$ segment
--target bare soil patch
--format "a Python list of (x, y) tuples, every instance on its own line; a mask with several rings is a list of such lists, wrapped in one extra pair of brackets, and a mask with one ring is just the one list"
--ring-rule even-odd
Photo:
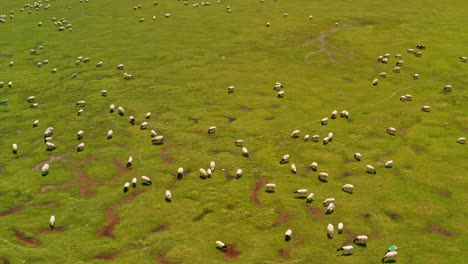
[(238, 249), (236, 244), (226, 244), (227, 247), (224, 253), (225, 258), (230, 259), (234, 259), (238, 258), (241, 254), (241, 251)]
[(34, 237), (27, 237), (25, 234), (18, 230), (15, 230), (14, 233), (17, 238), (21, 241), (28, 244), (36, 246), (40, 246), (42, 244), (40, 240)]
[(56, 208), (60, 206), (61, 205), (57, 202), (53, 201), (47, 201), (49, 202), (45, 202), (40, 205), (43, 206)]
[(94, 196), (95, 194), (96, 193), (92, 190), (98, 185), (98, 182), (93, 180), (89, 178), (80, 170), (78, 170), (76, 174), (77, 174), (79, 180), (80, 192), (81, 196), (88, 197)]
[(229, 121), (230, 123), (236, 121), (236, 118), (227, 116), (224, 117), (228, 119), (228, 123)]
[(433, 233), (438, 233), (444, 236), (449, 237), (454, 237), (458, 235), (456, 233), (445, 229), (441, 227), (436, 224), (428, 224), (426, 227), (426, 231)]
[(156, 257), (156, 259), (157, 263), (162, 264), (180, 264), (180, 262), (177, 262), (168, 260), (164, 254), (161, 254)]
[(290, 256), (289, 252), (285, 249), (282, 248), (277, 250), (278, 254), (281, 258), (286, 259), (290, 258)]
[(163, 148), (162, 148), (159, 154), (159, 157), (163, 160), (165, 164), (170, 164), (174, 163), (175, 159), (171, 156), (167, 154), (172, 148), (171, 146), (167, 146)]
[(314, 217), (319, 219), (324, 218), (325, 214), (324, 212), (323, 212), (319, 209), (314, 207), (306, 206), (306, 207), (311, 215)]
[(35, 232), (37, 233), (34, 234), (39, 235), (45, 233), (59, 232), (63, 232), (67, 230), (67, 227), (65, 226), (60, 226), (60, 227), (48, 228), (41, 229)]
[(61, 160), (65, 158), (65, 154), (61, 154), (63, 155), (55, 156), (50, 156), (48, 160), (40, 163), (34, 167), (33, 168), (34, 170), (39, 171), (40, 171), (43, 165), (47, 163), (52, 163), (54, 161)]
[(288, 211), (284, 210), (282, 210), (278, 213), (278, 217), (277, 220), (273, 225), (273, 227), (276, 227), (280, 226), (284, 224), (291, 219), (291, 215)]
[(4, 257), (0, 257), (0, 264), (10, 264), (11, 263), (10, 260)]
[(343, 172), (343, 177), (348, 177), (353, 175), (353, 174), (349, 172), (345, 172), (344, 174)]
[(106, 210), (106, 214), (108, 225), (104, 227), (100, 230), (97, 233), (97, 237), (109, 237), (113, 239), (115, 238), (113, 234), (115, 227), (120, 221), (120, 220), (119, 216), (115, 214), (112, 208), (107, 208)]
[(395, 213), (387, 212), (386, 213), (386, 214), (390, 219), (395, 221), (401, 219), (401, 216)]
[(422, 146), (421, 146), (414, 145), (410, 147), (412, 148), (414, 152), (418, 153), (422, 153), (422, 152), (426, 151), (426, 148)]
[(115, 180), (126, 174), (126, 173), (131, 171), (134, 169), (132, 168), (127, 168), (126, 165), (122, 164), (118, 159), (113, 159), (112, 162), (114, 166), (117, 170), (117, 174), (111, 179), (114, 180)]
[(73, 185), (71, 182), (65, 182), (67, 183), (52, 185), (46, 185), (41, 187), (40, 192), (41, 194), (46, 192), (51, 189), (61, 189), (69, 187)]
[(150, 233), (154, 233), (164, 231), (169, 229), (169, 224), (159, 224), (159, 225), (152, 229), (151, 229)]
[(444, 192), (440, 192), (440, 195), (444, 197), (451, 198), (452, 194), (452, 192), (448, 191)]
[(3, 212), (0, 212), (0, 217), (5, 216), (19, 212), (25, 209), (27, 207), (25, 206), (21, 206), (19, 207), (13, 208)]
[(259, 193), (260, 191), (266, 183), (266, 178), (262, 176), (263, 177), (259, 177), (255, 185), (253, 190), (251, 192), (250, 201), (258, 207), (261, 207), (262, 205), (258, 197), (259, 197)]
[(117, 258), (120, 253), (118, 252), (108, 252), (104, 253), (100, 253), (95, 256), (96, 259), (111, 260), (115, 259), (116, 258)]
[(192, 219), (193, 222), (197, 222), (202, 220), (204, 216), (210, 213), (213, 213), (214, 211), (210, 209), (204, 209), (204, 211), (203, 212)]

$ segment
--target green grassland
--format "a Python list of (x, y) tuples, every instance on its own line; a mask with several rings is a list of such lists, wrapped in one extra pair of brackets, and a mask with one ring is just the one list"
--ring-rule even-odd
[[(389, 245), (398, 245), (398, 263), (462, 263), (466, 258), (468, 152), (466, 146), (455, 141), (468, 133), (468, 64), (460, 61), (458, 56), (467, 56), (468, 30), (467, 2), (461, 0), (435, 1), (304, 1), (214, 1), (208, 6), (191, 7), (194, 1), (161, 0), (156, 7), (152, 1), (92, 0), (88, 2), (51, 0), (36, 12), (19, 1), (0, 1), (0, 14), (7, 14), (6, 22), (0, 25), (0, 80), (6, 83), (0, 90), (0, 98), (8, 98), (8, 105), (0, 105), (0, 263), (378, 263)], [(289, 138), (294, 129), (301, 129), (301, 136), (334, 132), (333, 140), (329, 145)], [(368, 247), (355, 246), (352, 256), (340, 256), (335, 249), (351, 243), (354, 235), (369, 235)], [(123, 184), (140, 175), (148, 175), (154, 183), (149, 186), (140, 185), (122, 193)], [(54, 127), (53, 143), (58, 147), (53, 151), (45, 151), (42, 132), (49, 126)], [(323, 127), (319, 121), (335, 110), (349, 110), (350, 119), (336, 118)], [(308, 165), (314, 161), (330, 175), (328, 183), (320, 182)], [(198, 168), (206, 168), (213, 159), (218, 166), (211, 179), (199, 179)], [(345, 225), (344, 233), (327, 240), (326, 227), (341, 222)], [(316, 194), (311, 204), (295, 197), (293, 190), (305, 188)], [(321, 202), (328, 197), (335, 197), (337, 207), (333, 214), (327, 216)], [(66, 18), (74, 30), (60, 32), (51, 20)], [(297, 175), (290, 172), (290, 164), (279, 165), (280, 158), (288, 152), (298, 169)], [(151, 145), (150, 129), (166, 136), (164, 145)], [(404, 62), (400, 74), (392, 73), (396, 53), (402, 53)], [(427, 45), (420, 58), (405, 52), (420, 43)], [(225, 254), (214, 247), (217, 239), (236, 247)], [(235, 139), (242, 139), (250, 154), (247, 159), (234, 144)], [(125, 117), (109, 113), (109, 104), (125, 107)], [(277, 80), (284, 85), (285, 97), (280, 99), (272, 88)], [(147, 131), (138, 129), (147, 112), (152, 112)], [(353, 183), (356, 191), (351, 195), (340, 191), (344, 183)], [(389, 64), (376, 63), (377, 57), (386, 53), (392, 54)], [(273, 182), (278, 186), (275, 193), (264, 192), (265, 182)], [(33, 94), (40, 107), (33, 110), (25, 100)], [(86, 100), (85, 112), (77, 117), (78, 100)], [(387, 78), (381, 78), (378, 87), (371, 84), (381, 71), (387, 72)], [(48, 161), (51, 173), (41, 177), (40, 167)], [(77, 56), (90, 57), (92, 62), (75, 65)], [(49, 231), (48, 222), (52, 214), (57, 220), (55, 230)], [(164, 191), (170, 189), (174, 199), (170, 204), (164, 200)], [(372, 164), (378, 172), (374, 175), (365, 173), (366, 164)], [(399, 96), (411, 93), (413, 102), (399, 102)], [(179, 166), (187, 172), (182, 181), (175, 178)], [(284, 241), (284, 233), (290, 227), (293, 231), (291, 242)], [(245, 172), (240, 179), (231, 179), (239, 167)], [(134, 168), (125, 168), (128, 156), (133, 156)], [(394, 137), (385, 132), (390, 125), (398, 130)], [(75, 139), (78, 129), (86, 131), (82, 141)], [(386, 160), (395, 160), (393, 169), (383, 168)], [(361, 163), (353, 159), (355, 151), (364, 155)], [(87, 144), (84, 152), (75, 152), (80, 142)], [(133, 80), (122, 79), (124, 71), (135, 76)], [(442, 92), (446, 84), (454, 85), (451, 93)], [(217, 126), (216, 134), (207, 135), (207, 128)], [(12, 154), (11, 146), (15, 142), (19, 147), (18, 154)], [(138, 120), (133, 127), (128, 121), (129, 114)], [(421, 112), (422, 105), (431, 105), (431, 112)], [(106, 140), (108, 129), (114, 130), (114, 138)], [(229, 85), (236, 85), (235, 93), (226, 93)], [(115, 69), (120, 62), (126, 65), (123, 72)], [(50, 63), (36, 68), (37, 63), (48, 59)], [(102, 68), (94, 67), (99, 60), (105, 62)], [(419, 73), (420, 80), (412, 80), (413, 73)], [(36, 129), (31, 126), (37, 118), (40, 122)], [(101, 89), (109, 91), (106, 97), (101, 96)], [(9, 18), (9, 11), (14, 9), (14, 19)], [(139, 3), (142, 9), (132, 10)]]

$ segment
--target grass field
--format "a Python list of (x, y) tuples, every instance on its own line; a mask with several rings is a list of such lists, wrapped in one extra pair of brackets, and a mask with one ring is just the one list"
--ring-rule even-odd
[[(194, 1), (161, 0), (154, 6), (153, 1), (91, 0), (87, 3), (76, 0), (51, 0), (36, 11), (19, 1), (0, 1), (0, 14), (6, 14), (5, 23), (0, 24), (0, 82), (6, 83), (0, 90), (0, 99), (7, 98), (9, 103), (0, 107), (0, 263), (378, 263), (390, 245), (399, 246), (397, 263), (462, 263), (466, 260), (467, 226), (468, 149), (456, 139), (468, 136), (468, 64), (460, 61), (459, 56), (467, 56), (468, 30), (467, 2), (462, 0), (434, 1), (304, 1), (214, 1), (208, 6), (191, 7)], [(360, 233), (370, 236), (366, 247), (354, 246), (354, 253), (348, 257), (337, 254), (336, 249), (349, 244)], [(142, 175), (150, 176), (154, 184), (122, 191), (124, 183)], [(332, 131), (334, 140), (326, 145), (301, 140), (305, 134), (325, 136)], [(42, 133), (49, 126), (54, 127), (53, 142), (58, 149), (46, 152)], [(335, 110), (349, 110), (350, 118), (330, 119), (328, 125), (322, 126), (319, 121)], [(330, 222), (336, 227), (339, 222), (344, 222), (344, 233), (328, 240), (325, 229)], [(305, 187), (316, 195), (312, 204), (297, 198), (292, 191)], [(212, 159), (217, 165), (212, 177), (205, 180), (199, 178), (199, 168), (207, 168)], [(330, 196), (336, 198), (336, 211), (327, 216), (321, 202)], [(166, 136), (163, 145), (151, 145), (150, 129)], [(73, 30), (60, 31), (51, 20), (66, 18)], [(242, 138), (251, 155), (244, 158), (233, 142)], [(406, 52), (420, 43), (427, 45), (420, 58)], [(401, 73), (393, 73), (396, 52), (403, 55)], [(277, 81), (284, 84), (285, 97), (280, 99), (272, 88)], [(109, 111), (109, 104), (125, 107), (125, 117)], [(147, 131), (138, 127), (148, 111), (152, 113)], [(229, 244), (225, 254), (214, 247), (217, 239)], [(353, 195), (340, 190), (345, 182), (356, 186)], [(377, 56), (391, 53), (389, 64), (377, 63)], [(85, 100), (84, 113), (78, 117), (75, 102)], [(328, 183), (316, 179), (319, 171), (329, 172)], [(276, 183), (275, 193), (264, 192), (266, 182)], [(26, 100), (32, 94), (40, 106), (34, 110)], [(40, 169), (44, 163), (50, 163), (50, 173), (42, 177)], [(74, 64), (78, 56), (90, 57), (90, 63)], [(290, 154), (291, 162), (280, 166), (279, 161), (284, 154)], [(172, 191), (173, 201), (169, 203), (164, 200), (165, 189)], [(400, 102), (399, 97), (406, 94), (414, 96), (412, 102)], [(365, 173), (367, 163), (376, 167), (376, 175)], [(293, 232), (291, 241), (284, 241), (284, 232), (290, 228)], [(295, 128), (301, 130), (301, 138), (293, 139), (290, 135)], [(51, 214), (57, 218), (55, 229), (48, 228)], [(176, 180), (178, 167), (184, 167), (184, 179)], [(314, 160), (320, 165), (317, 173), (308, 168)], [(385, 132), (390, 125), (398, 130), (394, 137)], [(123, 71), (135, 75), (133, 80), (123, 80)], [(129, 155), (135, 160), (132, 169), (125, 166)], [(383, 168), (386, 160), (394, 160), (394, 168)], [(237, 168), (244, 169), (241, 179), (234, 178)], [(216, 134), (206, 134), (209, 126), (217, 126)], [(127, 120), (131, 114), (138, 120), (133, 127)], [(446, 84), (454, 86), (452, 93), (443, 93)], [(87, 144), (84, 151), (76, 152), (79, 142)], [(78, 130), (84, 130), (84, 139), (75, 139)], [(352, 157), (357, 151), (364, 156), (360, 162)], [(290, 173), (291, 163), (297, 164), (298, 173)], [(431, 112), (421, 112), (422, 105), (430, 105)], [(12, 143), (18, 144), (18, 154), (12, 154)], [(115, 136), (108, 140), (105, 135), (110, 128)], [(237, 87), (234, 93), (226, 93), (230, 85)], [(115, 69), (120, 62), (126, 66), (124, 71)], [(377, 77), (382, 70), (388, 73), (386, 78)], [(379, 78), (379, 85), (372, 86), (373, 78)], [(32, 128), (33, 120), (39, 120), (39, 127)], [(103, 89), (109, 91), (106, 97), (100, 96)], [(418, 73), (421, 79), (413, 80), (413, 73)], [(35, 66), (45, 60), (50, 62), (40, 67)], [(94, 67), (98, 61), (103, 61), (103, 67)]]

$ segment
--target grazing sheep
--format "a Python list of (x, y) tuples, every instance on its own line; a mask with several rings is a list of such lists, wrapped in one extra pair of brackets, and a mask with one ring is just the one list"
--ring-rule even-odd
[(52, 137), (45, 137), (44, 139), (44, 143), (46, 143), (47, 145), (47, 143), (52, 141)]
[(341, 234), (343, 231), (344, 227), (343, 223), (340, 222), (338, 225), (338, 234)]
[(283, 16), (283, 17), (287, 17), (288, 15), (288, 13), (284, 13)]
[(215, 244), (216, 242), (216, 247), (221, 250), (224, 251), (228, 248), (227, 247), (226, 244), (221, 241), (216, 241)]
[(145, 119), (149, 119), (151, 116), (151, 112), (148, 112), (147, 114), (146, 112)]
[(387, 131), (387, 133), (391, 135), (395, 135), (396, 133), (396, 129), (393, 127), (388, 127), (386, 131)]
[(152, 144), (156, 144), (159, 145), (164, 143), (164, 136), (162, 135), (157, 135), (157, 136), (152, 138)]
[(404, 96), (400, 96), (400, 101), (405, 102), (407, 100), (406, 96), (402, 95)]
[(215, 126), (211, 126), (210, 128), (209, 126), (208, 133), (208, 134), (212, 134), (216, 132), (216, 127)]
[(365, 235), (358, 235), (353, 241), (353, 243), (358, 244), (365, 244), (367, 243), (368, 237)]
[(399, 60), (396, 62), (396, 66), (403, 66), (404, 62), (405, 61)]
[(124, 194), (125, 193), (128, 192), (130, 185), (130, 183), (129, 182), (125, 182), (123, 189)]
[(346, 184), (342, 186), (342, 190), (345, 192), (350, 193), (352, 194), (354, 189), (354, 186), (351, 184)]
[(242, 150), (242, 155), (245, 157), (249, 157), (248, 149), (245, 147), (243, 147)]
[(274, 192), (276, 188), (276, 185), (273, 183), (268, 183), (264, 186), (266, 187), (266, 192)]
[(142, 176), (141, 177), (142, 181), (143, 179), (143, 184), (146, 185), (151, 185), (152, 183), (151, 179), (148, 177), (144, 175)]
[(448, 85), (444, 86), (444, 92), (451, 92), (452, 90), (452, 85)]
[(207, 178), (211, 178), (212, 174), (212, 171), (209, 167), (206, 171), (207, 173)]
[(118, 114), (122, 116), (124, 115), (125, 111), (123, 107), (119, 106), (118, 109)]
[(48, 128), (48, 130), (47, 128), (44, 132), (44, 138), (47, 137), (51, 136), (52, 134), (53, 136), (53, 130), (52, 130)]
[(115, 105), (113, 104), (111, 104), (109, 108), (110, 113), (113, 113), (115, 110)]
[(80, 109), (79, 111), (78, 109), (77, 115), (80, 116), (84, 111), (84, 109)]
[(50, 142), (46, 142), (46, 150), (51, 151), (56, 149), (56, 146), (52, 143)]
[(228, 89), (228, 93), (230, 93), (234, 92), (235, 88), (235, 86), (229, 86)]
[(39, 124), (39, 120), (35, 120), (33, 123), (33, 128), (38, 126)]
[(463, 62), (467, 62), (468, 60), (468, 58), (465, 56), (461, 56), (459, 57), (462, 63)]
[(109, 130), (107, 133), (107, 139), (111, 139), (113, 136), (113, 130)]
[[(90, 59), (91, 58), (87, 57), (83, 59), (83, 63), (89, 63)], [(69, 25), (71, 25), (70, 23)]]
[(465, 137), (461, 137), (457, 139), (457, 143), (461, 144), (465, 144), (466, 142), (466, 138)]
[(293, 192), (294, 193), (295, 193), (300, 196), (305, 196), (307, 194), (308, 190), (306, 189), (299, 189)]
[(319, 135), (315, 135), (317, 134), (313, 135), (311, 141), (316, 142), (320, 141), (319, 140)]
[(278, 98), (283, 98), (285, 93), (284, 91), (279, 91), (277, 95)]
[(414, 80), (419, 79), (419, 74), (415, 73), (414, 75), (413, 73), (413, 78)]
[(238, 146), (243, 146), (243, 140), (241, 139), (239, 139), (235, 141), (235, 145)]
[(18, 148), (17, 144), (15, 143), (13, 144), (12, 145), (12, 150), (13, 154), (17, 154)]
[(29, 96), (27, 100), (28, 103), (32, 103), (35, 102), (36, 98), (33, 96)]
[(378, 75), (381, 77), (386, 78), (386, 72), (382, 72)]
[(336, 207), (334, 203), (330, 203), (327, 208), (326, 214), (330, 214), (334, 212), (335, 208)]
[(47, 163), (46, 163), (42, 166), (41, 171), (42, 169), (42, 176), (46, 176), (49, 172), (50, 165)]
[(391, 252), (387, 252), (382, 259), (382, 263), (386, 262), (388, 260), (394, 260), (398, 255), (397, 251), (389, 251)]
[(169, 18), (171, 15), (168, 13), (166, 13), (165, 16), (165, 18)]
[(275, 91), (280, 91), (283, 87), (282, 83), (278, 82), (277, 81), (273, 88)]
[(423, 106), (421, 110), (425, 112), (430, 112), (430, 106), (424, 105), (426, 106)]
[(137, 184), (137, 179), (135, 176), (132, 180), (132, 187), (135, 188)]
[(395, 57), (397, 59), (401, 59), (402, 57), (402, 55), (400, 54), (395, 54), (394, 58)]
[(329, 141), (332, 141), (333, 137), (333, 133), (331, 132), (329, 132), (328, 135)]
[(307, 196), (306, 201), (307, 203), (311, 203), (312, 202), (314, 197), (314, 193), (311, 193)]
[(310, 15), (309, 18), (309, 20), (312, 20), (314, 18), (313, 15)]
[(401, 69), (400, 67), (394, 67), (392, 71), (395, 73), (400, 73)]
[(415, 52), (414, 55), (417, 57), (421, 57), (422, 55), (422, 53), (418, 51), (419, 52)]
[(332, 224), (328, 224), (327, 229), (327, 236), (330, 240), (331, 239), (333, 238), (334, 228)]
[(296, 138), (299, 137), (300, 131), (301, 130), (295, 130), (291, 133), (290, 137), (292, 138)]
[(271, 23), (270, 25), (270, 22), (267, 22), (266, 25), (266, 27), (270, 27)]
[(361, 161), (362, 155), (360, 153), (356, 153), (355, 152), (354, 157), (357, 161)]
[(157, 136), (157, 132), (154, 130), (152, 130), (150, 131), (151, 135), (152, 138)]
[(8, 87), (11, 88), (13, 84), (11, 80), (9, 83), (8, 81)]
[(328, 173), (324, 172), (320, 172), (318, 177), (319, 179), (319, 180), (327, 182), (325, 181), (328, 181)]
[(107, 90), (102, 90), (101, 92), (101, 96), (105, 97), (106, 95), (107, 97)]
[(97, 63), (96, 66), (97, 67), (102, 67), (103, 66), (103, 62), (101, 61)]
[(79, 143), (81, 144), (78, 144), (77, 148), (77, 152), (80, 152), (84, 150), (85, 144), (83, 143)]
[(425, 50), (426, 46), (422, 44), (419, 44), (415, 47), (420, 50)]
[(331, 114), (331, 119), (336, 119), (337, 117), (338, 111), (337, 110), (333, 110)]
[(280, 161), (280, 164), (288, 163), (289, 161), (290, 156), (289, 154), (285, 154), (284, 157), (283, 155)]
[(309, 167), (314, 171), (317, 171), (318, 167), (318, 166), (317, 162), (312, 162)]
[(408, 94), (405, 95), (406, 101), (412, 101), (412, 95)]
[(77, 132), (77, 140), (81, 140), (82, 139), (84, 135), (84, 131), (82, 130), (81, 130)]
[(349, 245), (348, 245), (337, 249), (337, 253), (339, 251), (343, 251), (343, 254), (348, 254), (346, 255), (352, 254), (353, 248), (353, 246)]
[(135, 122), (135, 117), (133, 116), (129, 116), (129, 124), (130, 122), (133, 126)]
[(180, 179), (184, 176), (184, 170), (181, 166), (180, 168), (178, 168), (177, 174), (177, 178)]
[(293, 230), (289, 229), (285, 232), (285, 241), (289, 241), (291, 239), (292, 231)]
[(375, 78), (372, 83), (374, 86), (378, 85), (378, 81), (380, 81), (376, 78)]
[(340, 117), (343, 117), (347, 119), (349, 118), (349, 112), (345, 110), (343, 110), (340, 115)]
[(165, 199), (167, 202), (171, 202), (172, 200), (172, 195), (170, 191), (168, 190), (166, 190), (165, 193)]
[(145, 19), (144, 18), (140, 18), (139, 21), (141, 23), (145, 21)]
[(322, 118), (321, 121), (321, 125), (327, 125), (328, 123), (328, 118)]
[(324, 199), (323, 206), (327, 206), (331, 203), (334, 203), (335, 202), (335, 198), (327, 198), (325, 201)]
[(148, 123), (149, 122), (144, 122), (140, 125), (140, 129), (143, 130), (147, 129)]
[(236, 179), (238, 179), (242, 177), (243, 170), (242, 169), (238, 169), (236, 172)]
[(14, 65), (14, 61), (11, 61), (9, 64), (10, 67)]
[(311, 140), (310, 134), (309, 136), (308, 134), (304, 136), (303, 140), (306, 142)]
[(408, 48), (407, 53), (414, 54), (414, 49), (409, 49)]
[(200, 173), (200, 178), (205, 179), (207, 178), (207, 173), (205, 169), (201, 168), (199, 169)]
[(212, 172), (214, 172), (216, 167), (216, 163), (213, 161), (211, 161), (209, 166)]
[(330, 141), (330, 138), (329, 137), (325, 137), (323, 140), (323, 145), (327, 145)]
[(124, 68), (124, 64), (120, 64), (118, 65), (117, 65), (116, 69), (121, 70), (125, 69)]
[(134, 78), (134, 75), (128, 74), (126, 71), (124, 74), (124, 78), (125, 80), (129, 80)]
[(133, 160), (132, 156), (130, 156), (127, 161), (126, 167), (129, 168), (133, 166)]
[(385, 168), (392, 168), (393, 166), (393, 160), (390, 160), (385, 163)]
[(297, 170), (295, 164), (291, 164), (291, 172), (295, 174), (296, 172), (297, 174)]
[(371, 165), (366, 165), (366, 172), (370, 174), (376, 174), (376, 172), (375, 168)]

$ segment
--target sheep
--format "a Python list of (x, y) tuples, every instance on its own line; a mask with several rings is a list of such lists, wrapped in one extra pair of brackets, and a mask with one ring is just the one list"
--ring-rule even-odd
[(125, 182), (123, 189), (124, 194), (125, 193), (128, 192), (130, 185), (130, 183), (129, 182)]
[(125, 80), (129, 80), (134, 78), (134, 75), (128, 74), (126, 71), (124, 74), (124, 78)]
[(53, 137), (45, 137), (44, 139), (44, 143), (47, 144), (49, 142), (51, 142), (52, 138)]
[(9, 82), (8, 83), (8, 87), (11, 88), (13, 84), (13, 82), (11, 81)]
[(50, 165), (47, 163), (46, 163), (42, 166), (41, 170), (42, 172), (42, 176), (46, 176), (49, 172)]
[(137, 183), (137, 179), (135, 176), (132, 180), (132, 187), (135, 188), (136, 188)]
[(220, 250), (225, 251), (227, 248), (226, 244), (221, 241), (217, 240), (219, 241), (214, 242), (216, 243), (216, 247)]
[(235, 89), (235, 86), (229, 86), (228, 89), (228, 93), (233, 93)]
[(147, 114), (146, 112), (145, 119), (149, 119), (151, 116), (151, 112), (148, 112)]
[(417, 57), (421, 57), (422, 55), (422, 53), (418, 51), (419, 52), (415, 52), (414, 55)]
[(415, 47), (420, 50), (425, 50), (426, 46), (422, 44), (419, 44)]
[(306, 201), (307, 203), (311, 203), (312, 202), (314, 197), (314, 193), (311, 193), (307, 196)]
[(392, 71), (395, 73), (400, 73), (401, 69), (401, 68), (397, 66), (398, 67), (394, 67)]
[[(83, 59), (83, 63), (89, 63), (90, 59), (91, 58), (87, 57)], [(69, 24), (70, 26), (72, 25), (70, 24)]]
[(291, 164), (291, 172), (295, 174), (296, 172), (297, 174), (297, 170), (295, 164)]
[(103, 66), (103, 62), (101, 61), (97, 63), (96, 66), (97, 67), (102, 67)]
[(105, 97), (106, 95), (107, 97), (107, 90), (102, 90), (101, 92), (101, 96)]
[(271, 23), (270, 25), (270, 22), (267, 22), (266, 25), (266, 27), (270, 27)]
[(305, 196), (308, 192), (308, 190), (306, 189), (299, 189), (293, 192), (294, 193), (295, 193), (299, 196)]
[(164, 143), (164, 136), (162, 135), (157, 135), (157, 136), (152, 138), (152, 144), (154, 144), (159, 145)]
[(152, 19), (155, 20), (156, 20), (156, 16), (153, 16)]
[(77, 152), (80, 152), (84, 150), (85, 144), (86, 143), (82, 143), (78, 144), (77, 148)]
[(327, 229), (327, 236), (330, 240), (331, 239), (333, 238), (334, 228), (332, 224), (328, 224)]
[(301, 130), (295, 130), (291, 133), (290, 137), (292, 138), (296, 138), (299, 137), (300, 131)]
[(242, 155), (245, 157), (249, 157), (248, 149), (245, 147), (243, 147), (242, 150)]
[(309, 18), (309, 20), (312, 20), (314, 18), (313, 15), (310, 15)]
[(44, 132), (44, 138), (46, 137), (50, 137), (49, 136), (53, 135), (53, 131), (50, 129), (46, 129)]
[(452, 90), (452, 85), (448, 85), (450, 84), (446, 85), (445, 85), (443, 90), (445, 91), (443, 92), (451, 92)]
[(334, 212), (335, 208), (336, 207), (334, 203), (330, 203), (327, 208), (326, 213), (326, 214), (330, 214)]
[(338, 225), (338, 234), (341, 234), (343, 231), (344, 227), (343, 223), (340, 222)]
[(337, 249), (337, 253), (339, 251), (343, 251), (343, 254), (352, 254), (353, 248), (353, 247), (354, 246), (348, 245)]
[(405, 102), (407, 100), (406, 96), (402, 95), (404, 96), (400, 96), (400, 100), (401, 102)]
[(264, 186), (266, 187), (266, 192), (274, 192), (276, 188), (276, 185), (273, 183), (268, 183)]
[(319, 140), (319, 135), (316, 134), (312, 136), (311, 141), (316, 142), (320, 141)]
[(49, 221), (50, 225), (49, 225), (52, 230), (55, 226), (56, 219), (54, 215), (51, 216)]
[(386, 72), (381, 72), (379, 75), (380, 77), (385, 78), (386, 78)]
[(329, 141), (331, 142), (333, 139), (333, 133), (331, 132), (329, 132), (327, 138), (328, 136)]
[(400, 54), (396, 54), (393, 56), (397, 59), (401, 59), (402, 57), (402, 55)]
[(11, 61), (9, 64), (10, 67), (14, 65), (14, 61)]
[(310, 135), (306, 134), (308, 135), (305, 135), (303, 139), (305, 142), (310, 141), (311, 137), (310, 139)]
[(288, 16), (288, 13), (284, 13), (283, 16), (286, 17)]
[(293, 230), (289, 229), (285, 232), (285, 241), (289, 241), (291, 239), (292, 231)]
[(320, 172), (318, 176), (319, 180), (322, 181), (327, 182), (328, 180), (328, 175), (329, 177), (328, 173), (324, 172)]
[(327, 125), (328, 123), (328, 118), (322, 118), (321, 121), (321, 125)]
[(397, 251), (389, 251), (391, 252), (387, 252), (382, 259), (382, 263), (383, 263), (388, 260), (394, 260), (398, 255)]
[(129, 123), (133, 125), (134, 125), (135, 121), (135, 117), (133, 116), (129, 116)]
[(79, 111), (78, 109), (77, 115), (80, 116), (84, 111), (84, 109), (80, 109)]
[(143, 130), (147, 129), (148, 123), (149, 122), (143, 122), (142, 124), (141, 122), (140, 129)]
[(110, 113), (113, 113), (115, 110), (115, 105), (113, 104), (111, 104), (109, 108)]
[[(81, 60), (76, 60), (75, 63), (75, 65), (80, 65), (81, 64)], [(62, 28), (63, 28), (63, 27), (62, 26)]]
[(128, 168), (132, 167), (133, 165), (133, 158), (134, 157), (130, 156), (127, 161), (126, 166)]
[(36, 100), (35, 96), (30, 96), (27, 98), (27, 102), (30, 103), (36, 102), (34, 101)]
[(35, 65), (39, 68), (42, 67), (42, 63), (40, 62), (39, 62)]
[(322, 206), (327, 206), (331, 203), (334, 203), (335, 202), (335, 198), (326, 198), (328, 199), (324, 200), (322, 204), (324, 205)]
[(318, 166), (317, 162), (312, 162), (309, 166), (313, 171), (317, 171), (318, 167)]
[(172, 195), (170, 191), (168, 190), (166, 190), (165, 193), (165, 199), (167, 202), (171, 202), (172, 200)]
[(145, 19), (144, 18), (140, 18), (139, 21), (141, 23), (145, 21)]
[(120, 64), (118, 65), (117, 65), (116, 69), (121, 70), (125, 69), (124, 68), (124, 64)]
[(408, 48), (407, 53), (414, 54), (414, 49), (409, 49)]
[(273, 88), (275, 91), (280, 91), (283, 87), (282, 83), (278, 82), (277, 81)]
[(180, 179), (184, 176), (184, 169), (181, 167), (179, 167), (177, 173), (177, 178)]
[(125, 114), (125, 111), (123, 107), (119, 106), (118, 109), (118, 114), (122, 116)]
[(38, 126), (39, 124), (39, 120), (35, 120), (33, 123), (33, 128)]
[(331, 141), (329, 137), (325, 137), (323, 140), (323, 145), (326, 145)]
[(468, 60), (468, 58), (465, 56), (461, 56), (459, 57), (462, 63), (463, 62), (467, 62)]
[(393, 166), (393, 160), (390, 160), (385, 163), (385, 168), (392, 168)]
[(210, 128), (209, 126), (208, 133), (208, 134), (212, 134), (216, 132), (216, 127), (215, 126), (211, 126)]
[(405, 61), (399, 60), (396, 62), (396, 66), (403, 66), (404, 62)]
[(168, 13), (166, 13), (165, 16), (165, 18), (169, 18), (171, 15)]
[(342, 190), (345, 192), (352, 194), (354, 189), (354, 185), (350, 184), (346, 184), (342, 186)]
[(288, 154), (284, 154), (286, 155), (283, 155), (280, 161), (280, 164), (288, 163), (289, 161), (290, 155)]
[(336, 119), (337, 117), (338, 111), (337, 110), (333, 110), (331, 114), (331, 119)]
[(205, 169), (201, 168), (199, 169), (200, 173), (200, 178), (205, 179), (207, 178), (207, 173)]
[(142, 176), (141, 177), (142, 181), (143, 180), (142, 184), (145, 185), (151, 185), (152, 183), (151, 179), (148, 177), (144, 175)]
[(278, 98), (283, 98), (285, 93), (284, 91), (279, 91), (277, 95)]
[(13, 144), (12, 145), (12, 150), (13, 154), (17, 154), (18, 148), (17, 144), (15, 143)]
[(361, 154), (357, 152), (357, 153), (354, 154), (354, 158), (358, 161), (361, 161), (362, 155)]
[(457, 139), (457, 143), (461, 144), (465, 144), (466, 142), (466, 138), (465, 137), (461, 137)]
[(214, 172), (216, 167), (216, 163), (213, 161), (211, 161), (209, 166), (212, 172)]
[(207, 173), (207, 178), (211, 178), (212, 174), (212, 171), (209, 167), (206, 171)]
[(235, 145), (241, 147), (239, 146), (243, 146), (243, 140), (241, 139), (239, 139), (235, 141)]
[(111, 139), (113, 136), (113, 130), (109, 130), (107, 133), (107, 139)]
[(419, 74), (415, 73), (414, 75), (413, 73), (413, 79), (415, 80), (419, 79)]
[(376, 174), (376, 172), (375, 168), (371, 165), (366, 165), (366, 172), (370, 174)]
[(412, 101), (412, 95), (408, 94), (405, 95), (406, 101)]
[(39, 104), (37, 103), (35, 103), (30, 106), (30, 107), (35, 109), (39, 107)]
[(353, 241), (353, 243), (357, 244), (361, 244), (365, 245), (367, 243), (368, 237), (365, 235), (358, 235)]
[(372, 83), (374, 87), (375, 86), (378, 85), (378, 81), (380, 81), (376, 78), (375, 78)]
[(388, 127), (386, 131), (387, 131), (387, 133), (391, 135), (395, 135), (396, 133), (396, 129), (393, 127)]
[(243, 170), (242, 169), (238, 169), (236, 172), (236, 179), (238, 179), (242, 177)]
[(343, 117), (347, 119), (349, 118), (349, 112), (345, 110), (343, 110), (340, 115), (340, 117)]
[(424, 112), (430, 112), (430, 106), (426, 105), (424, 106), (423, 106), (421, 110)]
[(46, 150), (51, 151), (56, 149), (56, 146), (52, 143), (50, 142), (46, 142)]

